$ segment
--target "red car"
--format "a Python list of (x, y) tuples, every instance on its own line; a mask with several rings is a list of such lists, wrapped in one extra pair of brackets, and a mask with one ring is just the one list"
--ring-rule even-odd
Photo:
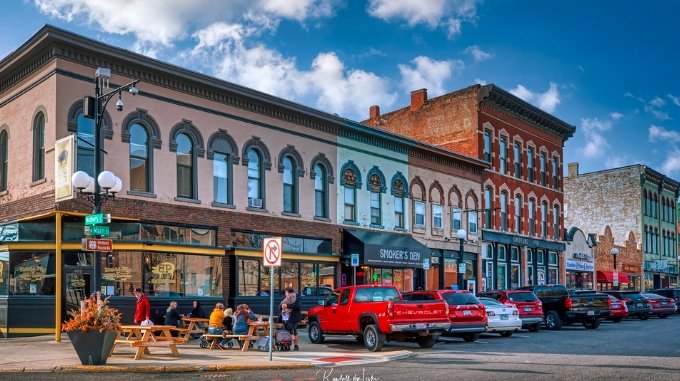
[(480, 302), (475, 296), (467, 290), (446, 290), (416, 291), (404, 293), (402, 296), (404, 300), (444, 300), (448, 303), (449, 311), (449, 317), (451, 325), (448, 331), (443, 332), (447, 336), (463, 338), (467, 342), (474, 342), (486, 329), (488, 321), (485, 305)]
[(620, 323), (624, 318), (628, 316), (628, 308), (626, 303), (624, 300), (620, 300), (610, 294), (609, 296), (610, 303), (609, 308), (611, 312), (610, 316), (608, 319), (613, 321), (615, 323)]
[(481, 293), (478, 295), (495, 299), (504, 304), (515, 305), (519, 312), (522, 323), (522, 328), (526, 328), (531, 332), (538, 332), (543, 322), (544, 315), (541, 302), (533, 292), (529, 290), (493, 290)]
[(652, 307), (652, 315), (656, 315), (660, 318), (665, 318), (675, 313), (676, 311), (676, 307), (675, 302), (672, 298), (668, 298), (657, 294), (651, 293), (642, 293), (641, 295), (648, 300)]

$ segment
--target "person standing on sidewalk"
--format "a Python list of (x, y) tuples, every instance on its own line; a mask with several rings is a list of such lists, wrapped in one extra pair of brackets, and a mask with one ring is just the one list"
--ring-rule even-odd
[(141, 288), (137, 288), (134, 290), (134, 294), (137, 299), (135, 313), (133, 320), (135, 324), (140, 324), (146, 320), (150, 320), (151, 314), (150, 307), (150, 303), (147, 297), (143, 292)]
[(284, 290), (286, 296), (281, 303), (281, 315), (283, 319), (285, 313), (288, 319), (284, 321), (284, 328), (289, 332), (290, 332), (293, 338), (294, 350), (298, 352), (299, 348), (298, 344), (299, 340), (297, 326), (301, 319), (301, 309), (300, 298), (296, 294), (294, 289), (290, 287)]

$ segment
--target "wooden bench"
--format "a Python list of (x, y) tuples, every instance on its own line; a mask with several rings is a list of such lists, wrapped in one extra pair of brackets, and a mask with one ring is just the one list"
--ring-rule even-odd
[(233, 335), (211, 334), (204, 334), (202, 335), (205, 340), (210, 342), (210, 349), (214, 349), (217, 348), (217, 345), (221, 339), (237, 339), (241, 345), (247, 341), (253, 340), (257, 340), (261, 336), (245, 335)]

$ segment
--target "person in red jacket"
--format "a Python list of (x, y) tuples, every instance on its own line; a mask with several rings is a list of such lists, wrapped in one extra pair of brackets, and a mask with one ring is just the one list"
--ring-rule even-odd
[(151, 312), (150, 309), (150, 305), (149, 301), (147, 297), (143, 292), (141, 288), (137, 288), (134, 290), (134, 294), (137, 299), (135, 312), (134, 319), (134, 324), (140, 324), (142, 321), (150, 319)]

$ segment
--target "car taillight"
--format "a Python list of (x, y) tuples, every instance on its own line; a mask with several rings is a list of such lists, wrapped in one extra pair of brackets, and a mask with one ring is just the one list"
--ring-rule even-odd
[(567, 297), (564, 302), (564, 304), (565, 308), (570, 309), (573, 307), (573, 302), (572, 298), (568, 297)]
[(394, 305), (393, 301), (389, 301), (387, 305), (387, 313), (389, 317), (393, 318), (394, 316)]
[(513, 309), (512, 315), (519, 315), (519, 313), (517, 309), (515, 309), (514, 311)]

